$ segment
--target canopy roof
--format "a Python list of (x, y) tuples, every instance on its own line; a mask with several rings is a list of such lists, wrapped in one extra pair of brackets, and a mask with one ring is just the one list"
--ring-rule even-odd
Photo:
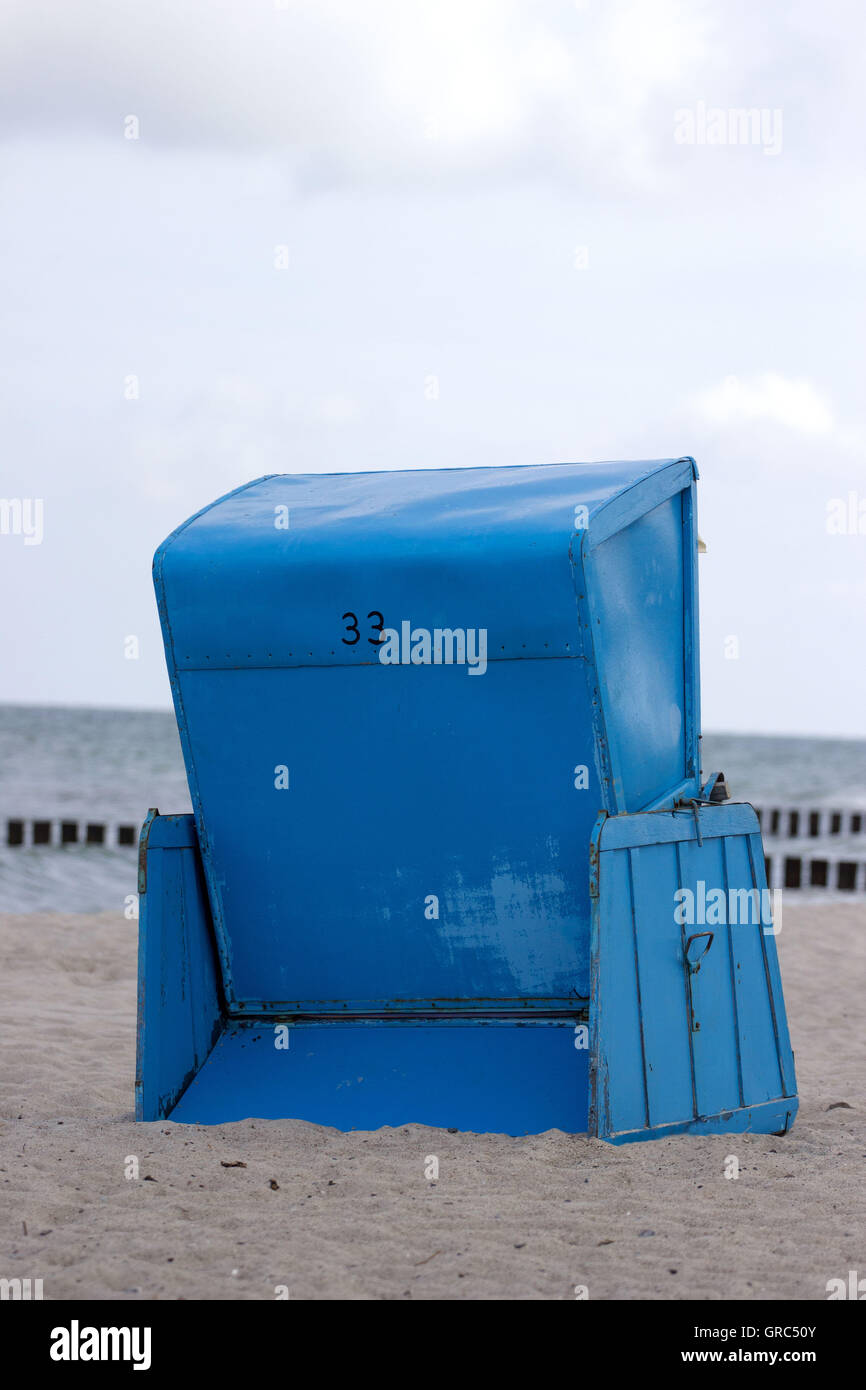
[(344, 644), (341, 615), (347, 612), (395, 628), (404, 620), (429, 628), (486, 628), (490, 635), (490, 659), (575, 653), (574, 567), (586, 536), (601, 539), (690, 483), (695, 471), (692, 459), (327, 474), (272, 475), (246, 485), (199, 512), (167, 538), (156, 554), (154, 568), (166, 634), (173, 644), (177, 670), (355, 663), (376, 656), (371, 646)]

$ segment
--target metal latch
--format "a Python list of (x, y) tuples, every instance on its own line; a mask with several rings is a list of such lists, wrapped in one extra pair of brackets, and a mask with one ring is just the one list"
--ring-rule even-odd
[[(712, 946), (714, 934), (711, 930), (693, 934), (686, 940), (684, 951), (686, 962), (691, 973), (696, 973), (700, 968), (701, 962)], [(707, 938), (705, 947), (691, 955), (693, 944), (703, 938)]]

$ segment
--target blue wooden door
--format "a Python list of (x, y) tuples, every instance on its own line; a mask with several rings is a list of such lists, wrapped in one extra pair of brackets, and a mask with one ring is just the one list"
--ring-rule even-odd
[(599, 823), (594, 840), (591, 1034), (591, 1132), (615, 1142), (652, 1137), (664, 1132), (785, 1131), (797, 1110), (796, 1085), (778, 964), (774, 924), (757, 819), (751, 806), (734, 805), (610, 817)]

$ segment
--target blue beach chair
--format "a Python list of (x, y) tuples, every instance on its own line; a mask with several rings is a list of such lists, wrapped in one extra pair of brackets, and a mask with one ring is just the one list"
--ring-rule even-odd
[(798, 1104), (757, 817), (750, 805), (725, 803), (723, 781), (700, 774), (695, 465), (687, 457), (665, 461), (267, 477), (231, 493), (187, 521), (157, 550), (153, 574), (194, 815), (149, 814), (142, 830), (137, 1117), (216, 1124), (249, 1116), (296, 1117), (346, 1130), (409, 1123), (516, 1134), (557, 1128), (620, 1142), (679, 1132), (787, 1131)]

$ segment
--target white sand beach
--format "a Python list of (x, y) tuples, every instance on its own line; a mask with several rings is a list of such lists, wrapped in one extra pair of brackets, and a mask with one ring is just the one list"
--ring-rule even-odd
[[(0, 1276), (41, 1278), (48, 1299), (273, 1299), (279, 1285), (294, 1299), (573, 1299), (580, 1284), (592, 1299), (825, 1299), (827, 1280), (866, 1269), (866, 1046), (862, 1008), (866, 991), (866, 906), (854, 902), (792, 905), (787, 900), (779, 946), (802, 1104), (790, 1136), (667, 1139), (617, 1148), (555, 1131), (529, 1138), (449, 1133), (412, 1124), (370, 1133), (342, 1133), (297, 1121), (249, 1121), (216, 1127), (133, 1122), (137, 924), (117, 915), (0, 917), (0, 1089)], [(426, 1156), (439, 1157), (439, 1182), (425, 1179)], [(739, 1158), (739, 1179), (724, 1178), (727, 1155)], [(124, 1176), (131, 1155), (139, 1157), (139, 1179)]]

